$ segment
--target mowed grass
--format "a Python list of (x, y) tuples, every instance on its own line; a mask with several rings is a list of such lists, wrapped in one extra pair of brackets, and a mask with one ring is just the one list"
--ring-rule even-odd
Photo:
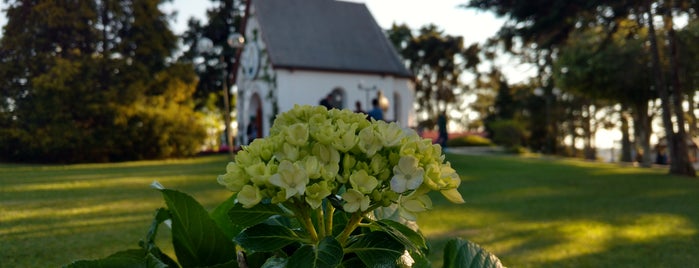
[[(463, 181), (460, 190), (466, 202), (462, 205), (450, 205), (437, 195), (433, 197), (436, 209), (419, 215), (418, 223), (431, 242), (436, 252), (440, 254), (446, 240), (453, 237), (461, 237), (476, 242), (495, 254), (509, 267), (699, 267), (699, 179), (667, 175), (667, 169), (646, 169), (577, 160), (540, 159), (509, 157), (457, 156), (449, 155), (448, 159), (460, 174)], [(441, 261), (441, 256), (432, 255), (435, 264)]]
[[(419, 215), (418, 223), (432, 245), (432, 258), (436, 268), (441, 264), (441, 251), (447, 239), (461, 237), (478, 243), (498, 256), (508, 267), (699, 267), (699, 179), (669, 176), (665, 169), (644, 169), (572, 160), (540, 159), (512, 157), (447, 155), (447, 158), (462, 176), (463, 182), (460, 189), (467, 204), (451, 205), (437, 194), (432, 197), (436, 208)], [(227, 156), (209, 156), (186, 160), (132, 162), (128, 163), (73, 165), (68, 166), (0, 165), (0, 267), (57, 267), (77, 259), (104, 257), (118, 250), (137, 247), (137, 243), (145, 234), (151, 222), (153, 212), (164, 204), (159, 193), (148, 186), (156, 179), (167, 187), (189, 193), (210, 209), (231, 194), (216, 184), (215, 177), (225, 171)], [(160, 234), (161, 246), (169, 244), (167, 232), (163, 230)]]
[[(105, 257), (119, 250), (138, 248), (138, 242), (145, 237), (156, 209), (165, 205), (159, 192), (149, 186), (155, 179), (166, 187), (183, 191), (192, 195), (209, 210), (230, 196), (230, 192), (216, 183), (216, 175), (225, 173), (225, 167), (228, 161), (227, 156), (209, 156), (186, 160), (148, 161), (108, 164), (93, 164), (60, 166), (0, 165), (0, 267), (58, 267), (79, 259), (91, 259)], [(169, 245), (169, 232), (163, 229), (159, 234), (163, 245)], [(164, 249), (173, 252), (170, 245)]]

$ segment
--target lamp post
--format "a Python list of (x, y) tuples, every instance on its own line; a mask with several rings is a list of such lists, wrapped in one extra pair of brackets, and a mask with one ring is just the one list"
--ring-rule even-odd
[(364, 85), (360, 82), (358, 85), (358, 89), (359, 89), (366, 92), (366, 104), (365, 109), (367, 109), (366, 111), (368, 111), (368, 109), (371, 109), (370, 106), (370, 98), (369, 98), (371, 90), (372, 91), (376, 91), (377, 89), (377, 87), (376, 86), (368, 87), (362, 86)]
[[(229, 73), (228, 66), (229, 63), (223, 53), (223, 48), (214, 46), (213, 42), (210, 38), (203, 37), (198, 42), (197, 50), (203, 53), (219, 53), (220, 62), (218, 63), (222, 65), (223, 72), (222, 79), (222, 87), (224, 103), (224, 116), (225, 126), (224, 133), (225, 131), (227, 149), (232, 159), (234, 152), (234, 145), (232, 141), (231, 124), (232, 121), (230, 107), (230, 88), (228, 87), (231, 72), (234, 72), (234, 77), (231, 82), (235, 84), (235, 72), (237, 72), (238, 61), (237, 63), (237, 59), (233, 66), (233, 70)], [(236, 58), (244, 44), (244, 37), (239, 33), (232, 31), (232, 32), (228, 37), (226, 42), (229, 47), (235, 49)]]

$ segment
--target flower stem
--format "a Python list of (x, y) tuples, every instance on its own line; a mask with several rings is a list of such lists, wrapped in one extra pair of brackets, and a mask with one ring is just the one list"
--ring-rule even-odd
[(333, 224), (333, 220), (335, 208), (331, 205), (329, 204), (325, 207), (327, 208), (327, 212), (325, 216), (325, 236), (332, 236)]
[(322, 206), (317, 209), (316, 208), (317, 213), (316, 215), (317, 217), (318, 231), (321, 236), (321, 238), (325, 237), (326, 231), (326, 227), (325, 225), (323, 208)]
[(310, 213), (308, 207), (304, 206), (304, 202), (292, 202), (290, 207), (296, 216), (299, 221), (303, 226), (306, 231), (308, 232), (312, 242), (316, 244), (319, 240), (315, 227), (312, 222)]
[(350, 219), (340, 235), (338, 235), (337, 239), (340, 244), (344, 246), (351, 233), (357, 228), (363, 217), (363, 213), (361, 212), (356, 212), (354, 213), (353, 213)]

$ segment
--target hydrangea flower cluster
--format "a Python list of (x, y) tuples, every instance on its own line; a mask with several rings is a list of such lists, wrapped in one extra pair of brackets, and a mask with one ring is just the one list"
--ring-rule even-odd
[(413, 130), (404, 130), (395, 123), (366, 120), (365, 115), (346, 110), (328, 109), (322, 106), (295, 106), (292, 110), (278, 115), (270, 131), (270, 136), (257, 139), (237, 153), (235, 160), (227, 165), (227, 173), (218, 177), (218, 182), (237, 194), (237, 201), (248, 209), (262, 202), (277, 203), (293, 203), (297, 208), (300, 203), (313, 209), (320, 208), (324, 200), (329, 200), (346, 212), (353, 213), (363, 213), (382, 207), (398, 204), (402, 216), (414, 220), (414, 213), (428, 209), (432, 203), (426, 193), (430, 191), (440, 191), (450, 202), (463, 203), (463, 199), (457, 190), (461, 178), (444, 158), (440, 146), (420, 137)]

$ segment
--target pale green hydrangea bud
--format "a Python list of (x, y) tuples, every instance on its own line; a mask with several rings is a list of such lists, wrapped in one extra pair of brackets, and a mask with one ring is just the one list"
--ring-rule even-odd
[(350, 213), (360, 211), (365, 211), (369, 208), (370, 202), (370, 197), (354, 189), (350, 189), (342, 194), (342, 198), (345, 202), (343, 205), (343, 210)]
[(337, 126), (333, 125), (331, 121), (327, 119), (324, 115), (319, 114), (311, 117), (311, 119), (309, 123), (310, 133), (313, 138), (320, 143), (327, 145), (333, 142), (338, 139)]
[(261, 162), (261, 163), (256, 164), (245, 168), (246, 173), (250, 176), (250, 180), (252, 181), (254, 185), (258, 186), (262, 186), (269, 185), (269, 179), (276, 171), (277, 166), (273, 163), (266, 164)]
[(273, 155), (276, 146), (275, 142), (271, 139), (255, 139), (246, 147), (247, 151), (255, 152), (258, 154), (262, 161), (269, 161)]
[(359, 133), (358, 137), (359, 139), (357, 144), (360, 150), (368, 156), (366, 157), (371, 157), (383, 147), (383, 143), (380, 136), (376, 132), (372, 127), (363, 128)]
[(378, 185), (378, 180), (374, 177), (370, 175), (364, 170), (361, 170), (354, 172), (350, 175), (349, 180), (352, 188), (364, 194), (370, 194)]
[(377, 154), (371, 158), (371, 160), (369, 165), (371, 173), (371, 174), (375, 174), (375, 175), (383, 173), (387, 168), (388, 160), (383, 155)]
[(259, 188), (255, 186), (251, 185), (244, 185), (240, 191), (237, 196), (237, 201), (242, 204), (244, 208), (250, 208), (258, 204), (262, 200), (262, 196)]
[(384, 147), (393, 147), (399, 145), (404, 135), (403, 133), (403, 129), (394, 122), (390, 123), (386, 123), (385, 121), (377, 121), (377, 128), (379, 135)]
[(441, 179), (441, 166), (436, 163), (431, 163), (427, 165), (426, 164), (425, 168), (424, 180), (424, 184), (432, 190), (442, 190), (445, 185)]
[(305, 170), (307, 174), (310, 179), (316, 179), (321, 177), (321, 171), (322, 169), (321, 164), (316, 157), (311, 155), (312, 156), (306, 156), (302, 162), (303, 163), (303, 167)]
[(269, 182), (273, 185), (284, 189), (286, 193), (285, 199), (287, 199), (293, 196), (300, 196), (304, 194), (307, 185), (309, 181), (309, 179), (304, 169), (297, 163), (293, 163), (284, 159), (278, 166), (277, 173), (270, 177)]
[(351, 150), (357, 144), (359, 139), (356, 134), (357, 124), (346, 124), (342, 121), (338, 121), (338, 137), (334, 140), (332, 142), (333, 147), (337, 149), (338, 151), (343, 152), (347, 152)]
[(390, 182), (391, 190), (392, 190), (398, 193), (402, 193), (409, 190), (413, 190), (418, 188), (423, 182), (423, 178), (424, 170), (418, 166), (418, 159), (410, 155), (401, 157), (398, 164), (394, 168), (394, 175)]
[(303, 123), (297, 123), (290, 126), (285, 129), (285, 139), (289, 144), (297, 146), (304, 146), (308, 140), (309, 134), (308, 125)]
[(312, 153), (318, 160), (321, 164), (321, 177), (327, 180), (334, 180), (339, 171), (340, 154), (336, 149), (331, 146), (315, 143), (312, 149)]
[(321, 181), (318, 183), (312, 184), (306, 188), (305, 200), (311, 207), (311, 208), (315, 209), (319, 208), (322, 203), (323, 199), (331, 194), (330, 189), (326, 181)]
[(233, 162), (232, 162), (227, 165), (227, 173), (223, 175), (219, 175), (217, 179), (218, 183), (224, 186), (231, 191), (236, 193), (240, 191), (244, 185), (249, 184), (249, 177), (243, 168)]
[(235, 161), (238, 165), (243, 166), (247, 166), (262, 162), (262, 161), (257, 153), (247, 150), (247, 147), (242, 150), (237, 152), (236, 156), (235, 157)]
[(300, 153), (299, 148), (290, 144), (286, 143), (284, 143), (281, 147), (280, 151), (275, 152), (275, 156), (278, 160), (282, 161), (285, 160), (294, 162), (298, 160), (300, 157)]

